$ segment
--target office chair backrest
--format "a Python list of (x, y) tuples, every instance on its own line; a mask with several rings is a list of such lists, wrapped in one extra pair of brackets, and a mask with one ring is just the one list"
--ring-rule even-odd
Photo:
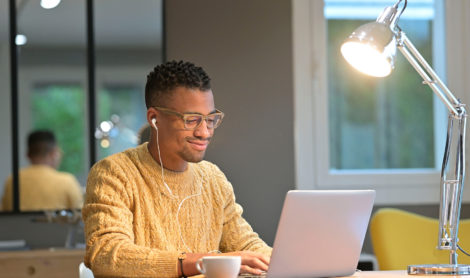
[[(373, 216), (370, 225), (370, 233), (373, 247), (378, 263), (380, 270), (406, 270), (408, 265), (415, 264), (449, 264), (449, 251), (436, 249), (437, 243), (439, 220), (427, 217), (397, 209), (386, 208), (378, 210)], [(470, 252), (470, 219), (460, 221), (459, 232), (459, 244), (465, 251)], [(459, 251), (458, 262), (461, 264), (470, 264), (470, 258)]]

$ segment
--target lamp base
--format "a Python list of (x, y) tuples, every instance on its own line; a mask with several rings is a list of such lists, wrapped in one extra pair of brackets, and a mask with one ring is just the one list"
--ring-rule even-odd
[(470, 265), (456, 264), (427, 264), (423, 265), (408, 265), (408, 274), (413, 275), (470, 275)]

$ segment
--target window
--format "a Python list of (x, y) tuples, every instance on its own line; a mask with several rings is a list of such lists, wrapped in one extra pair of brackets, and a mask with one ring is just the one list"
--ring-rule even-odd
[[(428, 87), (421, 84), (422, 78), (414, 71), (410, 71), (410, 66), (403, 56), (397, 53), (394, 72), (386, 78), (375, 78), (360, 73), (347, 64), (340, 53), (341, 45), (354, 29), (361, 25), (374, 20), (386, 6), (393, 5), (394, 1), (350, 1), (326, 0), (324, 9), (327, 28), (327, 64), (329, 151), (330, 170), (379, 169), (408, 169), (421, 168), (434, 169), (436, 165), (434, 155), (433, 96)], [(427, 61), (432, 65), (432, 29), (434, 14), (433, 0), (416, 2), (411, 1), (401, 18), (399, 24)]]
[[(438, 202), (439, 198), (440, 167), (444, 144), (448, 110), (435, 97), (429, 87), (422, 85), (422, 79), (399, 52), (396, 57), (395, 69), (391, 76), (383, 79), (375, 79), (358, 74), (344, 62), (338, 47), (352, 31), (365, 22), (373, 21), (387, 5), (393, 5), (395, 1), (368, 1), (327, 0), (317, 1), (293, 2), (294, 48), (294, 64), (296, 173), (297, 187), (301, 189), (372, 188), (377, 190), (377, 204), (388, 204)], [(444, 2), (440, 0), (424, 0), (420, 1), (408, 1), (408, 6), (401, 18), (399, 25), (440, 76), (445, 78), (446, 48), (455, 41), (446, 40), (444, 15), (449, 13), (444, 8)], [(459, 5), (446, 3), (446, 8), (456, 11)]]
[[(16, 43), (16, 55), (11, 56), (8, 32), (0, 32), (0, 68), (2, 84), (2, 127), (5, 131), (1, 137), (5, 158), (0, 176), (4, 180), (13, 172), (17, 174), (19, 169), (30, 164), (26, 155), (26, 137), (32, 130), (46, 128), (53, 131), (64, 154), (59, 170), (68, 172), (76, 176), (81, 185), (85, 185), (90, 164), (103, 157), (136, 145), (136, 133), (145, 121), (144, 87), (145, 77), (154, 66), (165, 60), (165, 47), (163, 29), (163, 2), (159, 0), (148, 0), (135, 2), (121, 1), (119, 10), (113, 9), (107, 1), (79, 1), (68, 0), (60, 2), (59, 7), (45, 11), (36, 1), (21, 1), (12, 9), (0, 4), (1, 19), (11, 19), (9, 23), (0, 24), (0, 31), (8, 31), (2, 27), (16, 26), (17, 33), (27, 37), (23, 44)], [(120, 132), (106, 148), (100, 148), (93, 132), (101, 121), (115, 119), (118, 114), (117, 128), (112, 132)], [(13, 200), (19, 200), (21, 186), (16, 179)], [(94, 51), (92, 67), (87, 67), (87, 50)], [(86, 43), (92, 40), (86, 30), (93, 30), (94, 42), (93, 48)], [(19, 212), (19, 203), (15, 202), (13, 213)], [(18, 69), (10, 72), (10, 61)], [(4, 190), (2, 181), (0, 185), (0, 198)], [(92, 5), (93, 12), (85, 7), (87, 3)], [(8, 12), (15, 12), (17, 17), (9, 16)], [(10, 80), (15, 86), (10, 87)], [(90, 90), (93, 94), (90, 99)]]

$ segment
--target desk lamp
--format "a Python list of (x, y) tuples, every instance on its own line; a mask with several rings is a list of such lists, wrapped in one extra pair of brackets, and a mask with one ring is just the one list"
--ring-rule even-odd
[[(438, 241), (437, 249), (450, 251), (450, 264), (436, 264), (412, 265), (408, 266), (408, 274), (437, 274), (466, 275), (470, 274), (470, 265), (457, 264), (457, 249), (461, 249), (458, 243), (458, 231), (465, 172), (465, 138), (467, 113), (464, 106), (450, 91), (437, 75), (400, 28), (397, 23), (407, 4), (407, 0), (405, 0), (401, 10), (398, 14), (398, 8), (402, 0), (398, 0), (394, 5), (384, 9), (375, 22), (371, 22), (358, 27), (346, 40), (341, 47), (342, 54), (347, 61), (360, 72), (377, 77), (384, 77), (391, 73), (394, 67), (394, 59), (397, 47), (423, 79), (423, 83), (429, 86), (445, 105), (449, 111), (446, 143), (441, 171), (440, 206)], [(449, 159), (452, 163), (449, 168)]]

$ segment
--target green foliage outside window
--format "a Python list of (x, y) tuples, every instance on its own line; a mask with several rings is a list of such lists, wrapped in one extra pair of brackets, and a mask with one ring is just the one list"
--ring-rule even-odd
[[(435, 164), (434, 159), (433, 94), (429, 87), (422, 84), (422, 79), (400, 53), (396, 54), (395, 69), (390, 76), (383, 78), (370, 77), (362, 74), (353, 69), (343, 58), (340, 53), (340, 47), (346, 37), (357, 27), (369, 21), (353, 20), (328, 20), (328, 79), (330, 158), (330, 169), (386, 169), (409, 168), (433, 168)], [(432, 52), (431, 21), (411, 21), (401, 20), (402, 29), (409, 31), (408, 35), (427, 61), (431, 62)]]
[(37, 86), (31, 97), (32, 125), (33, 129), (49, 129), (55, 133), (58, 143), (64, 154), (59, 170), (69, 172), (77, 175), (84, 171), (85, 149), (85, 142), (84, 129), (85, 119), (83, 115), (85, 115), (85, 103), (83, 90), (80, 86), (72, 85), (54, 85), (50, 86)]
[[(78, 85), (41, 85), (34, 88), (31, 100), (31, 117), (33, 129), (48, 129), (54, 132), (64, 155), (59, 170), (69, 172), (77, 176), (86, 172), (84, 168), (88, 166), (85, 162), (86, 144), (88, 140), (85, 134), (86, 115), (85, 110), (85, 97), (84, 90)], [(137, 132), (145, 121), (145, 108), (143, 91), (140, 87), (132, 86), (119, 86), (117, 87), (110, 87), (100, 91), (98, 95), (98, 122), (110, 120), (112, 115), (119, 115), (119, 120), (114, 131), (115, 137), (111, 138), (110, 148), (103, 148), (97, 139), (98, 159), (134, 146)]]

